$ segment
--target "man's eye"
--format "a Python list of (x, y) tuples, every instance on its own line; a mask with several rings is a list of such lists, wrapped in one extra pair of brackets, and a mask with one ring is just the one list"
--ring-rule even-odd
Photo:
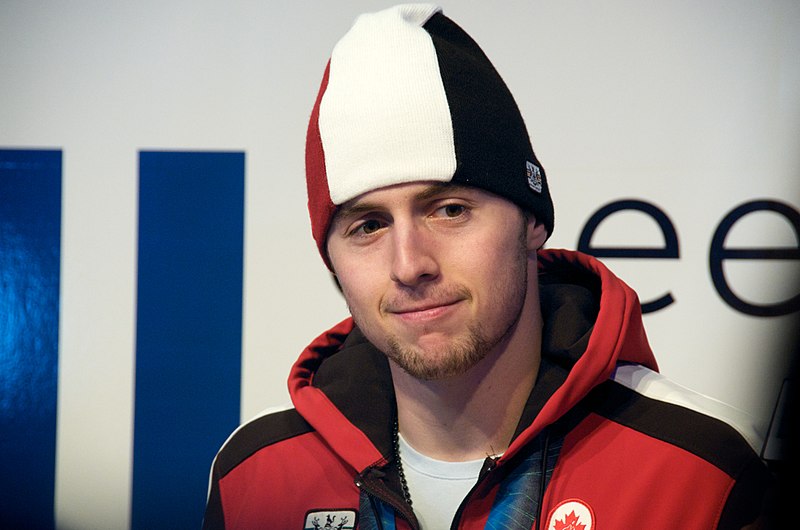
[(443, 206), (440, 210), (445, 217), (453, 218), (461, 215), (466, 211), (466, 207), (460, 204), (450, 204)]
[(370, 219), (371, 220), (366, 220), (356, 227), (356, 229), (352, 232), (357, 235), (358, 233), (366, 235), (371, 234), (379, 230), (383, 226), (378, 220)]

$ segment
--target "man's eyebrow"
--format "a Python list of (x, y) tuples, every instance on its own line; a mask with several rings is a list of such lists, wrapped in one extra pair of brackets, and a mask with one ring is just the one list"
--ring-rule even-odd
[(446, 182), (433, 182), (428, 186), (417, 194), (415, 196), (415, 200), (425, 200), (438, 197), (440, 195), (461, 190), (467, 189), (467, 187)]
[[(346, 202), (338, 208), (334, 216), (334, 220), (360, 216), (366, 213), (382, 210), (384, 207), (367, 199), (360, 199), (356, 198)], [(415, 201), (426, 201), (446, 194), (470, 189), (470, 187), (444, 182), (432, 182), (423, 189), (413, 196)]]
[(362, 214), (372, 211), (374, 211), (380, 207), (376, 204), (363, 201), (360, 202), (356, 200), (355, 202), (348, 201), (337, 210), (333, 219), (334, 223), (338, 219), (342, 219), (350, 217), (357, 217)]
[[(414, 196), (414, 200), (423, 201), (438, 197), (438, 196), (456, 191), (469, 189), (468, 187), (455, 184), (439, 182), (432, 182)], [(368, 200), (353, 199), (340, 206), (335, 215), (341, 217), (357, 216), (364, 213), (382, 209), (381, 206)]]

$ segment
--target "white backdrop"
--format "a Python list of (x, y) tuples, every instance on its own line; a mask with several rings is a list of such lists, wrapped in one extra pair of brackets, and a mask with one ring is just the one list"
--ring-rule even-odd
[[(0, 148), (58, 148), (64, 152), (58, 440), (56, 511), (60, 524), (92, 528), (126, 528), (129, 520), (135, 313), (137, 154), (140, 149), (236, 150), (246, 152), (245, 259), (242, 419), (288, 399), (285, 380), (290, 364), (310, 339), (348, 314), (312, 243), (305, 202), (303, 154), (306, 123), (332, 46), (359, 12), (389, 6), (387, 1), (164, 2), (40, 1), (0, 1)], [(745, 410), (766, 426), (789, 362), (783, 337), (788, 316), (755, 318), (731, 309), (713, 289), (707, 257), (714, 230), (730, 209), (754, 198), (781, 200), (800, 210), (797, 181), (800, 171), (800, 3), (790, 0), (641, 1), (609, 0), (603, 2), (530, 0), (505, 2), (461, 1), (444, 4), (444, 10), (483, 46), (516, 97), (549, 178), (556, 209), (556, 229), (547, 246), (574, 248), (585, 222), (597, 208), (615, 199), (634, 198), (654, 203), (671, 217), (680, 243), (679, 260), (605, 260), (648, 301), (670, 291), (676, 302), (644, 319), (663, 372), (679, 382)], [(799, 277), (796, 261), (751, 261), (726, 264), (729, 282), (740, 297), (760, 304), (793, 297)], [(798, 247), (797, 236), (784, 217), (755, 213), (735, 225), (726, 245)], [(600, 225), (594, 244), (660, 246), (664, 240), (652, 221), (639, 214), (619, 214)]]

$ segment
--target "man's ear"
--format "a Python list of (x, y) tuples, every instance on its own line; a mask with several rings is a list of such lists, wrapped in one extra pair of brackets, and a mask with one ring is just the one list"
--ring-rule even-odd
[(540, 249), (544, 244), (547, 238), (547, 231), (543, 223), (537, 221), (533, 215), (527, 215), (526, 227), (527, 231), (526, 238), (527, 248), (529, 252), (534, 252)]

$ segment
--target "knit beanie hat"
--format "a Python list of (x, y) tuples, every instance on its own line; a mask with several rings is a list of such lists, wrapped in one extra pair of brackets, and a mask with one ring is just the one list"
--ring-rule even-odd
[(306, 175), (312, 234), (327, 265), (326, 238), (333, 216), (340, 205), (368, 191), (392, 185), (418, 181), (437, 181), (478, 187), (508, 199), (530, 213), (552, 234), (554, 215), (545, 173), (533, 151), (524, 121), (510, 91), (477, 43), (433, 4), (407, 4), (360, 16), (332, 51), (311, 116), (306, 140)]

